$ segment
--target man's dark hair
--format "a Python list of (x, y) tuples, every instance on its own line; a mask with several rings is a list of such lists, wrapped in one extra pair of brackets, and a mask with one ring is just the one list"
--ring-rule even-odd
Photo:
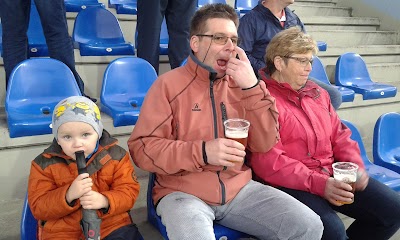
[(234, 9), (230, 6), (226, 4), (216, 3), (218, 4), (207, 4), (202, 7), (196, 11), (191, 21), (190, 32), (190, 36), (198, 34), (202, 34), (207, 31), (206, 27), (207, 27), (205, 23), (208, 19), (219, 18), (232, 20), (237, 28), (239, 23), (238, 15)]

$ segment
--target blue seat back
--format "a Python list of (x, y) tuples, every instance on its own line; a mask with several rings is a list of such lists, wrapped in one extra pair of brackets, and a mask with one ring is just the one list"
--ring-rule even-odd
[(104, 7), (104, 4), (100, 2), (97, 1), (99, 0), (64, 0), (65, 5), (66, 9), (66, 12), (80, 12), (81, 10), (85, 10), (92, 7)]
[(219, 3), (226, 4), (226, 0), (198, 0), (198, 2), (197, 7), (199, 8), (203, 6), (204, 5), (208, 4), (212, 4)]
[(360, 149), (361, 156), (363, 160), (364, 165), (367, 167), (371, 165), (373, 165), (372, 164), (367, 155), (364, 144), (363, 143), (362, 138), (359, 131), (356, 126), (352, 123), (346, 120), (341, 119), (342, 123), (346, 125), (351, 131), (352, 132), (351, 137), (351, 139), (357, 142)]
[(312, 70), (309, 75), (309, 77), (312, 77), (329, 85), (331, 85), (331, 84), (325, 70), (325, 68), (322, 63), (318, 56), (314, 56), (313, 59)]
[(341, 120), (352, 132), (351, 138), (358, 143), (361, 152), (361, 156), (363, 160), (365, 167), (366, 171), (367, 171), (369, 176), (381, 182), (397, 192), (400, 192), (400, 174), (387, 168), (377, 165), (374, 160), (374, 163), (370, 162), (367, 156), (363, 142), (360, 134), (357, 128), (353, 124), (345, 120)]
[(241, 12), (245, 12), (249, 11), (254, 8), (258, 4), (258, 0), (235, 0), (235, 9), (240, 11)]
[(167, 49), (168, 47), (169, 39), (168, 30), (166, 22), (166, 21), (165, 17), (162, 22), (160, 34), (160, 45), (162, 44), (166, 44)]
[(6, 97), (6, 108), (11, 107), (15, 104), (19, 105), (25, 109), (29, 109), (29, 104), (41, 102), (49, 104), (53, 102), (56, 103), (64, 98), (75, 95), (81, 95), (80, 91), (73, 74), (69, 68), (63, 63), (55, 59), (49, 58), (35, 58), (31, 59), (25, 60), (15, 67), (10, 76)]
[(51, 133), (51, 129), (49, 126), (51, 122), (51, 115), (56, 104), (61, 100), (67, 97), (81, 95), (81, 92), (71, 71), (65, 64), (57, 60), (49, 58), (35, 58), (26, 60), (17, 65), (12, 72), (9, 79), (5, 102), (5, 106), (10, 137), (16, 137), (38, 135)]
[(400, 173), (400, 134), (397, 133), (398, 129), (400, 129), (400, 114), (396, 112), (391, 112), (383, 114), (379, 117), (375, 125), (374, 131), (373, 142), (373, 152), (374, 160), (377, 164), (388, 168)]
[(135, 57), (122, 57), (124, 58), (119, 58), (111, 62), (105, 70), (101, 92), (101, 102), (104, 103), (111, 101), (118, 101), (125, 102), (136, 101), (137, 106), (141, 106), (145, 96), (148, 90), (157, 77), (157, 74), (152, 65), (143, 59)]
[(29, 24), (27, 33), (28, 37), (29, 51), (29, 56), (34, 57), (49, 56), (48, 48), (42, 26), (39, 14), (35, 5), (32, 0)]
[(137, 4), (137, 0), (109, 0), (108, 3), (112, 5), (119, 4)]
[(22, 211), (22, 213), (20, 225), (20, 232), (21, 240), (36, 240), (37, 238), (37, 231), (38, 225), (37, 221), (33, 216), (30, 207), (28, 203), (27, 194), (26, 195)]
[[(168, 51), (169, 37), (168, 30), (166, 22), (166, 19), (164, 18), (161, 25), (160, 36), (160, 43), (159, 54), (162, 55), (168, 55)], [(138, 46), (138, 37), (139, 31), (138, 33), (138, 28), (136, 28), (135, 37), (135, 48), (139, 47)]]
[[(167, 232), (166, 231), (166, 227), (162, 224), (161, 219), (157, 214), (156, 211), (152, 196), (152, 191), (155, 184), (156, 177), (154, 173), (149, 173), (149, 177), (147, 193), (147, 206), (148, 220), (160, 233), (164, 238), (164, 239), (168, 240)], [(248, 238), (252, 237), (247, 234), (237, 231), (221, 225), (215, 222), (214, 223), (214, 232), (216, 239), (225, 239), (234, 240), (244, 238)]]
[(73, 32), (72, 37), (74, 42), (83, 43), (97, 44), (112, 43), (125, 43), (125, 41), (121, 28), (117, 19), (110, 11), (101, 7), (92, 7), (82, 11), (80, 11), (75, 20)]
[(335, 77), (335, 81), (336, 85), (345, 86), (357, 86), (370, 85), (374, 84), (370, 77), (367, 67), (365, 62), (359, 54), (350, 52), (341, 55), (338, 59), (336, 64)]

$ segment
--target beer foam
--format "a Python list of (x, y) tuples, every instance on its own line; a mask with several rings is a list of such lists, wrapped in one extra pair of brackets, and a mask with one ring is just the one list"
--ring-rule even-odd
[(243, 131), (226, 131), (226, 136), (227, 138), (236, 139), (241, 139), (241, 138), (243, 139), (248, 137), (248, 133)]
[(348, 183), (355, 182), (356, 182), (357, 176), (353, 174), (338, 174), (340, 175), (336, 175), (333, 177), (337, 180)]

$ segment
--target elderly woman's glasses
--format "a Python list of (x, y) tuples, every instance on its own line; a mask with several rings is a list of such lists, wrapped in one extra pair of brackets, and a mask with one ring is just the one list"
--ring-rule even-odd
[(198, 34), (195, 36), (204, 37), (210, 37), (214, 43), (221, 45), (225, 45), (227, 43), (228, 39), (231, 39), (233, 45), (237, 46), (239, 44), (240, 40), (238, 37), (230, 37), (223, 35), (218, 34), (212, 35), (202, 34)]
[(291, 56), (287, 57), (286, 56), (283, 58), (292, 59), (298, 62), (299, 64), (300, 62), (300, 65), (304, 67), (308, 66), (308, 64), (311, 64), (312, 66), (313, 61), (312, 57), (311, 59), (309, 59), (305, 57), (295, 57)]

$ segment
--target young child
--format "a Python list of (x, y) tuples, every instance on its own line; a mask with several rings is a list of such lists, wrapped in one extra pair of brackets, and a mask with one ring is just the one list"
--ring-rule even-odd
[[(102, 239), (141, 239), (140, 234), (130, 218), (129, 212), (138, 197), (140, 188), (134, 172), (134, 168), (127, 151), (117, 145), (117, 139), (113, 138), (103, 127), (98, 107), (89, 98), (78, 96), (73, 96), (60, 101), (54, 109), (52, 120), (52, 129), (54, 137), (53, 143), (32, 161), (28, 187), (28, 201), (34, 217), (39, 220), (39, 239), (85, 239), (80, 223), (83, 209), (91, 209), (96, 210), (98, 216), (101, 220), (100, 235)], [(78, 174), (75, 152), (84, 150), (88, 173)]]

